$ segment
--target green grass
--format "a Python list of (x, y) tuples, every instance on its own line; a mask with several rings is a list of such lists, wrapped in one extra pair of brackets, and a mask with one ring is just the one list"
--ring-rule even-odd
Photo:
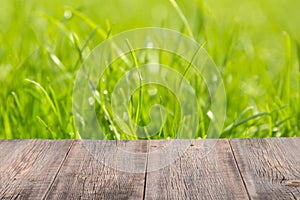
[[(225, 125), (221, 137), (285, 137), (300, 136), (300, 33), (299, 18), (300, 1), (294, 0), (270, 0), (260, 1), (246, 0), (239, 2), (232, 0), (215, 1), (209, 0), (176, 1), (172, 0), (148, 0), (144, 1), (136, 0), (127, 1), (113, 0), (109, 1), (95, 0), (82, 3), (82, 1), (54, 0), (50, 1), (22, 0), (3, 0), (0, 9), (0, 139), (25, 138), (79, 138), (72, 113), (72, 90), (77, 71), (93, 48), (106, 39), (120, 32), (134, 28), (154, 26), (174, 29), (193, 38), (206, 49), (220, 70), (225, 86), (227, 97), (227, 113)], [(161, 63), (172, 67), (184, 75), (194, 88), (198, 97), (198, 102), (201, 106), (199, 126), (196, 137), (205, 138), (210, 119), (208, 114), (210, 109), (210, 100), (205, 83), (190, 67), (188, 62), (170, 53), (147, 50), (147, 51), (134, 51), (126, 55), (128, 63), (121, 59), (116, 60), (105, 73), (96, 87), (101, 95), (95, 106), (99, 123), (104, 130), (106, 139), (139, 139), (136, 135), (126, 135), (115, 122), (110, 106), (112, 89), (117, 82), (130, 68), (156, 60)], [(151, 139), (173, 138), (178, 128), (179, 116), (179, 105), (174, 95), (161, 86), (148, 85), (135, 92), (131, 99), (129, 107), (131, 120), (141, 125), (147, 125), (150, 121), (148, 114), (152, 105), (158, 103), (165, 107), (165, 126)]]

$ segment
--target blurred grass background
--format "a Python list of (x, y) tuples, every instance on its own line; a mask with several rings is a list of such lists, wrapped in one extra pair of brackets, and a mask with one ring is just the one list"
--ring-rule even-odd
[[(168, 0), (127, 0), (118, 0), (104, 1), (100, 0), (82, 1), (69, 1), (1, 0), (0, 13), (0, 138), (78, 138), (71, 109), (72, 105), (72, 90), (76, 72), (91, 50), (108, 37), (129, 29), (153, 26), (174, 29), (188, 35), (190, 34), (176, 10)], [(195, 40), (204, 46), (220, 70), (225, 84), (227, 96), (227, 117), (222, 137), (263, 137), (300, 136), (300, 22), (300, 2), (296, 0), (245, 0), (241, 1), (227, 0), (218, 1), (208, 0), (193, 0), (189, 1), (177, 0), (178, 5), (187, 19)], [(99, 117), (107, 134), (107, 139), (116, 139), (110, 128), (110, 122), (103, 121), (100, 112)], [(203, 120), (206, 128), (209, 122), (208, 107), (204, 100), (201, 104), (203, 108)], [(167, 133), (175, 127), (168, 127), (155, 139), (173, 137)], [(205, 137), (205, 130), (200, 130), (198, 137)], [(132, 139), (124, 136), (120, 139)]]

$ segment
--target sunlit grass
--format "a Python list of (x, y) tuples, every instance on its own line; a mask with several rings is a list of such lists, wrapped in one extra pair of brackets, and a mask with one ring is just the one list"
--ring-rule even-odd
[[(104, 40), (120, 32), (134, 28), (154, 26), (174, 29), (193, 38), (206, 49), (218, 67), (222, 75), (227, 95), (227, 116), (222, 137), (263, 137), (300, 136), (300, 36), (299, 15), (300, 4), (297, 0), (251, 1), (236, 2), (232, 0), (216, 1), (205, 0), (183, 1), (137, 1), (89, 1), (85, 3), (55, 0), (48, 2), (11, 0), (2, 2), (0, 13), (0, 138), (78, 138), (72, 111), (72, 90), (77, 71), (94, 47)], [(110, 105), (111, 93), (118, 79), (131, 68), (148, 63), (154, 58), (161, 63), (172, 67), (187, 77), (199, 97), (198, 103), (201, 107), (199, 126), (196, 137), (205, 138), (210, 119), (210, 101), (206, 86), (202, 79), (191, 69), (185, 74), (190, 63), (165, 52), (132, 52), (126, 56), (130, 64), (121, 59), (112, 64), (99, 81), (97, 88), (100, 94), (100, 100), (95, 107), (99, 121), (108, 139), (138, 139), (137, 137), (124, 134), (114, 122)], [(133, 95), (131, 102), (131, 116), (133, 121), (141, 125), (149, 123), (149, 110), (153, 104), (158, 103), (166, 107), (167, 115), (165, 125), (153, 139), (172, 138), (178, 129), (179, 114), (179, 106), (173, 94), (158, 86), (144, 86)]]

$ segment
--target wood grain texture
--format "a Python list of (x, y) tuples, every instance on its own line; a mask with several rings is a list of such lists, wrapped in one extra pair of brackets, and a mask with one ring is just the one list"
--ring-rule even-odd
[[(220, 140), (205, 140), (205, 144), (216, 144), (207, 155), (202, 149), (210, 150), (203, 144), (203, 140), (175, 140), (170, 144), (170, 140), (152, 141), (84, 141), (76, 141), (22, 140), (0, 140), (0, 199), (249, 199), (300, 199), (300, 138), (272, 138), (267, 139), (242, 139)], [(124, 157), (123, 151), (133, 153)], [(187, 148), (184, 154), (180, 157), (182, 149)], [(166, 164), (178, 157), (171, 165)]]
[(230, 142), (231, 145), (243, 178), (250, 196), (253, 199), (300, 199), (300, 138), (273, 138), (271, 139), (232, 139)]
[[(186, 151), (184, 155), (170, 165), (162, 169), (148, 173), (146, 179), (146, 199), (248, 199), (248, 197), (238, 170), (229, 144), (227, 140), (218, 140), (214, 148), (205, 156), (201, 155), (203, 140), (194, 140), (192, 144)], [(150, 152), (164, 145), (167, 141), (152, 142), (150, 148)], [(164, 159), (160, 158), (149, 157), (148, 163), (150, 163), (154, 160)], [(180, 140), (173, 145), (173, 151), (177, 150), (176, 146), (181, 144)]]
[(58, 172), (59, 168), (62, 164), (71, 146), (72, 141), (60, 141), (38, 140), (15, 140), (9, 141), (5, 140), (0, 142), (0, 199), (41, 199), (46, 193)]
[[(146, 155), (145, 159), (135, 165), (130, 159), (116, 156), (117, 150), (119, 148), (130, 151), (143, 153), (147, 153), (147, 141), (90, 141), (83, 143), (79, 141), (75, 143), (59, 173), (52, 187), (47, 196), (47, 199), (142, 199), (143, 197), (146, 166)], [(128, 173), (116, 170), (106, 166), (99, 162), (103, 157), (113, 160), (116, 168), (119, 165), (125, 165), (129, 167), (127, 169), (135, 170), (136, 167), (139, 172), (143, 166), (143, 173)], [(91, 150), (94, 154), (99, 154), (95, 157), (90, 154)], [(108, 153), (110, 153), (111, 157), (107, 158)]]

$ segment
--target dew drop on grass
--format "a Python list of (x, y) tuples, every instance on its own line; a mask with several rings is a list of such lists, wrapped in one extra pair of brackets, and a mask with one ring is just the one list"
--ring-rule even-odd
[(279, 130), (279, 128), (278, 127), (274, 127), (272, 131), (274, 132), (278, 132)]
[(213, 82), (217, 82), (218, 81), (218, 77), (215, 73), (212, 78)]
[(151, 73), (156, 74), (159, 72), (159, 65), (157, 64), (152, 64), (151, 68), (149, 70)]
[(216, 119), (215, 118), (214, 115), (210, 109), (207, 113), (207, 116), (212, 120)]
[(88, 101), (91, 106), (94, 105), (95, 102), (94, 97), (90, 97), (89, 96)]
[(94, 97), (97, 101), (98, 103), (100, 100), (100, 95), (98, 91), (97, 90), (93, 90)]
[(123, 117), (122, 117), (124, 121), (128, 121), (128, 116), (127, 112), (123, 112)]
[(85, 127), (85, 123), (83, 117), (78, 113), (76, 113), (76, 116), (79, 120), (83, 127), (84, 125)]
[(151, 49), (151, 48), (155, 47), (154, 46), (153, 42), (149, 41), (148, 43), (147, 41), (147, 48)]
[(104, 95), (107, 95), (108, 93), (107, 89), (106, 91), (105, 89), (103, 92)]
[(275, 137), (280, 137), (284, 134), (283, 133), (279, 131), (277, 132), (276, 133)]
[(151, 96), (153, 96), (157, 94), (157, 88), (149, 88), (148, 90), (148, 94)]
[(66, 19), (70, 19), (72, 16), (72, 12), (69, 10), (65, 10), (64, 13), (64, 18)]

